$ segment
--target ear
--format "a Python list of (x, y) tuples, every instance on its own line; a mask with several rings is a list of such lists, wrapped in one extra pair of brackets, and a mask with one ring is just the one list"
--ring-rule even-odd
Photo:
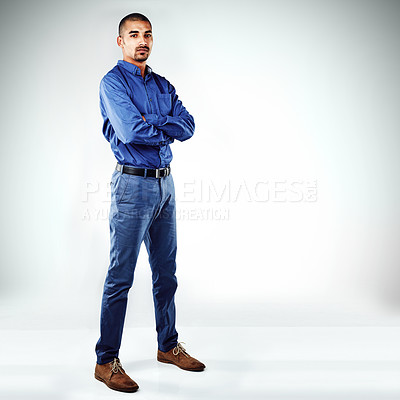
[(119, 47), (123, 47), (124, 43), (123, 44), (123, 40), (121, 36), (118, 36), (117, 39), (117, 44)]

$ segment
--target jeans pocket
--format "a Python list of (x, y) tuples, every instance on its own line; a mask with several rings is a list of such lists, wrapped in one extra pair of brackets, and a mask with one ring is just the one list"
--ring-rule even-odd
[(129, 177), (128, 175), (119, 173), (111, 183), (112, 193), (113, 191), (116, 204), (119, 204), (123, 202), (126, 196), (128, 184), (129, 184)]

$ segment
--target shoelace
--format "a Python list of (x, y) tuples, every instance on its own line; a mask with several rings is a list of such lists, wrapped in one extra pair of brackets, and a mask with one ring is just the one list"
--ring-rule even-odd
[(181, 343), (186, 343), (184, 342), (179, 342), (175, 348), (173, 350), (173, 354), (176, 356), (180, 353), (184, 354), (186, 357), (190, 357), (189, 356), (186, 352), (185, 348), (183, 347)]
[(114, 358), (113, 362), (112, 363), (111, 368), (112, 372), (116, 374), (116, 373), (121, 372), (123, 374), (122, 368), (122, 364), (120, 362), (118, 358)]

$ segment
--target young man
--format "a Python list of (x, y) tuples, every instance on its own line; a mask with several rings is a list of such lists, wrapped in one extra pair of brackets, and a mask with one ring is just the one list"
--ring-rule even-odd
[(100, 108), (104, 120), (103, 132), (117, 160), (117, 165), (111, 177), (110, 238), (110, 264), (105, 281), (102, 301), (100, 325), (101, 334), (96, 346), (97, 361), (95, 371), (95, 378), (103, 382), (112, 389), (127, 392), (135, 392), (139, 387), (125, 372), (118, 358), (126, 310), (128, 292), (133, 283), (134, 271), (141, 244), (144, 240), (151, 266), (158, 346), (157, 361), (174, 364), (182, 369), (201, 372), (206, 366), (188, 354), (178, 340), (178, 334), (175, 328), (175, 310), (174, 297), (177, 286), (175, 257), (177, 248), (175, 198), (174, 184), (169, 165), (172, 159), (170, 144), (175, 140), (184, 141), (192, 137), (195, 127), (194, 120), (178, 98), (174, 87), (163, 77), (153, 72), (146, 62), (151, 52), (153, 43), (151, 22), (142, 14), (134, 13), (126, 16), (120, 22), (117, 43), (122, 50), (123, 59), (102, 78), (100, 85)]

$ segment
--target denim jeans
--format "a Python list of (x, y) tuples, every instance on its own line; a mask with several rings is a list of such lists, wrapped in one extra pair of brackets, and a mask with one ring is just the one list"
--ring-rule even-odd
[(101, 309), (100, 326), (100, 337), (96, 345), (97, 363), (104, 364), (113, 360), (119, 354), (129, 290), (133, 284), (134, 272), (141, 244), (144, 240), (152, 273), (153, 296), (155, 313), (158, 349), (165, 352), (176, 346), (178, 334), (175, 328), (175, 307), (174, 296), (177, 288), (176, 269), (176, 255), (177, 247), (176, 224), (175, 191), (172, 175), (160, 178), (131, 175), (114, 170), (111, 180), (111, 202), (109, 218), (110, 230), (110, 262), (104, 285)]

